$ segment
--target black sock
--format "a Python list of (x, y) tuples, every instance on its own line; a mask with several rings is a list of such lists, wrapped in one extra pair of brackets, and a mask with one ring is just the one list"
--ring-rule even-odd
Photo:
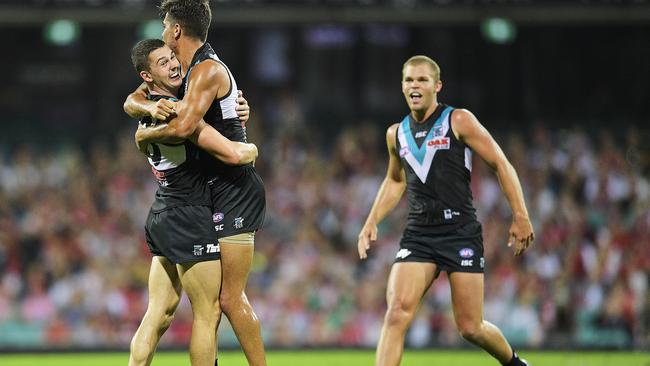
[(509, 362), (504, 364), (504, 366), (527, 366), (527, 363), (526, 363), (520, 359), (516, 352), (515, 352), (513, 348), (513, 354), (512, 358)]
[(215, 359), (215, 361), (214, 366), (218, 366), (218, 359)]

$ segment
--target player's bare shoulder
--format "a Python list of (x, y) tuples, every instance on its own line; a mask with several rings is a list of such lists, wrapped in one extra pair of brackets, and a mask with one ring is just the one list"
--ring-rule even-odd
[(453, 110), (451, 121), (451, 127), (454, 134), (457, 139), (461, 139), (465, 136), (469, 134), (475, 129), (479, 126), (478, 120), (471, 111), (463, 108), (459, 108)]
[(230, 83), (228, 72), (223, 64), (217, 61), (205, 60), (193, 67), (192, 71), (189, 77), (189, 88), (196, 87), (203, 89), (207, 89), (215, 87), (219, 89), (223, 86), (228, 90)]
[(396, 141), (397, 131), (399, 124), (400, 123), (395, 123), (388, 127), (386, 134), (386, 139), (387, 145), (389, 149), (394, 150), (396, 147)]

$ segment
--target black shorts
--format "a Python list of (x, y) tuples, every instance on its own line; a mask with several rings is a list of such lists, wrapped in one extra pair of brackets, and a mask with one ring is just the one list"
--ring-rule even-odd
[(395, 263), (406, 262), (422, 262), (435, 263), (437, 267), (436, 277), (440, 271), (455, 272), (484, 273), (485, 261), (481, 225), (477, 220), (464, 225), (450, 233), (440, 234), (432, 234), (406, 229), (400, 242), (400, 249), (396, 255)]
[(158, 256), (163, 256), (174, 263), (182, 263), (215, 260), (220, 259), (220, 250), (217, 236), (212, 223), (212, 211), (210, 206), (180, 206), (157, 212), (150, 209), (145, 226), (146, 241), (152, 254)]
[(213, 226), (219, 238), (226, 237), (242, 233), (257, 231), (263, 225), (266, 205), (264, 184), (252, 166), (240, 170), (242, 174), (232, 177), (218, 177), (209, 182), (211, 192), (213, 209)]

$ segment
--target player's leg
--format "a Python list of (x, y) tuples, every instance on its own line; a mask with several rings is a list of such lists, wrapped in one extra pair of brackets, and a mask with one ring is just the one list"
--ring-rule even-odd
[(403, 351), (405, 334), (413, 319), (422, 298), (432, 283), (436, 272), (436, 265), (432, 263), (412, 262), (403, 262), (393, 264), (389, 277), (387, 288), (387, 308), (376, 355), (376, 365), (399, 365)]
[(214, 366), (216, 357), (216, 331), (217, 321), (220, 315), (219, 296), (221, 281), (221, 265), (220, 260), (209, 260), (207, 261), (179, 264), (177, 267), (182, 285), (191, 303), (193, 313), (192, 332), (190, 340), (190, 361), (193, 366)]
[(160, 338), (170, 325), (175, 311), (180, 299), (182, 289), (175, 265), (165, 258), (161, 256), (153, 256), (149, 275), (148, 286), (149, 295), (147, 310), (140, 325), (131, 342), (130, 349), (129, 366), (144, 365), (149, 365), (152, 359)]
[(513, 351), (505, 338), (499, 329), (493, 324), (483, 319), (484, 273), (472, 273), (454, 272), (449, 275), (451, 290), (454, 316), (458, 331), (468, 341), (484, 349), (504, 365), (526, 365), (516, 357), (513, 358)]
[(261, 334), (261, 327), (260, 322), (246, 296), (245, 289), (252, 262), (254, 249), (254, 233), (249, 232), (232, 236), (221, 238), (220, 243), (223, 279), (220, 300), (222, 311), (227, 317), (230, 322), (250, 365), (266, 365), (264, 346)]

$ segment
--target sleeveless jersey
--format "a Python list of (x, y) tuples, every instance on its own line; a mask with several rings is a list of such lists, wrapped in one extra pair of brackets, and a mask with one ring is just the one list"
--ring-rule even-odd
[[(186, 141), (177, 144), (153, 143), (148, 146), (149, 155), (148, 159), (153, 173), (159, 185), (151, 211), (158, 212), (179, 206), (196, 205), (210, 206), (211, 204), (207, 181), (199, 169), (197, 158), (197, 150), (192, 143)], [(148, 116), (140, 120), (141, 125), (148, 126), (154, 125), (158, 122)], [(151, 95), (147, 98), (154, 101), (165, 98), (177, 100), (171, 97), (158, 95)]]
[[(190, 77), (193, 67), (202, 62), (208, 60), (220, 63), (226, 70), (229, 76), (230, 83), (229, 90), (224, 96), (214, 101), (206, 113), (203, 117), (205, 121), (227, 138), (232, 141), (247, 142), (245, 130), (242, 126), (235, 109), (237, 96), (237, 85), (235, 80), (227, 66), (220, 60), (212, 48), (209, 43), (205, 43), (196, 52), (190, 64), (183, 81), (181, 88), (180, 96), (182, 99), (187, 92)], [(200, 148), (198, 153), (200, 164), (204, 174), (211, 180), (218, 176), (224, 177), (229, 176), (237, 176), (242, 173), (242, 169), (247, 166), (234, 166), (228, 165), (222, 162)]]
[(440, 104), (432, 115), (424, 122), (416, 123), (409, 114), (398, 126), (396, 146), (406, 174), (407, 184), (407, 193), (409, 208), (407, 229), (432, 233), (447, 233), (467, 223), (477, 220), (470, 186), (471, 174), (471, 150), (461, 141), (456, 138), (451, 128), (452, 107)]

